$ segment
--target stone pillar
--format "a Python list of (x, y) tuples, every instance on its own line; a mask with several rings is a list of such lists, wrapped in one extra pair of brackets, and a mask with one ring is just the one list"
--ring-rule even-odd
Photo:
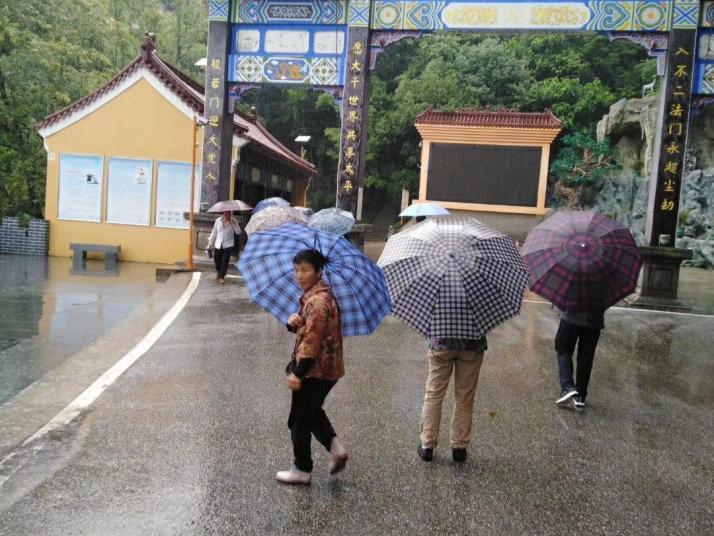
[(201, 181), (201, 206), (203, 211), (218, 201), (228, 199), (230, 190), (232, 141), (233, 137), (233, 110), (229, 108), (228, 87), (228, 64), (231, 36), (231, 24), (230, 15), (234, 0), (212, 0), (209, 4), (209, 23), (205, 87), (204, 130)]
[(646, 239), (649, 245), (640, 248), (644, 261), (637, 295), (629, 303), (636, 307), (676, 310), (688, 310), (677, 298), (679, 270), (682, 261), (692, 257), (691, 250), (674, 248), (678, 223), (679, 202), (689, 127), (689, 119), (697, 30), (696, 25), (686, 21), (679, 24), (675, 23), (669, 37), (666, 73), (664, 82), (659, 138), (655, 146), (659, 160), (655, 163), (656, 174), (651, 178), (656, 182), (651, 186), (646, 231)]
[(342, 104), (342, 113), (341, 136), (337, 183), (337, 206), (356, 215), (357, 211), (358, 190), (363, 184), (367, 135), (367, 112), (369, 69), (369, 24), (371, 10), (368, 3), (358, 0), (350, 2), (347, 51), (346, 52), (345, 82)]

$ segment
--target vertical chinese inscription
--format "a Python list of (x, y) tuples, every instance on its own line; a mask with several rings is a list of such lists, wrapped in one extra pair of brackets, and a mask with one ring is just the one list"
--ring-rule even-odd
[(661, 138), (662, 142), (660, 151), (651, 232), (649, 236), (650, 245), (659, 245), (659, 235), (670, 235), (669, 245), (674, 245), (678, 221), (679, 196), (685, 158), (688, 128), (696, 37), (696, 29), (676, 29), (671, 31), (667, 65), (664, 111)]
[(364, 170), (364, 158), (366, 146), (366, 115), (367, 81), (368, 67), (367, 60), (369, 31), (368, 27), (350, 27), (347, 54), (344, 92), (343, 93), (340, 156), (338, 168), (337, 194), (338, 206), (355, 214), (357, 206), (357, 196)]
[(227, 85), (227, 62), (229, 47), (230, 25), (226, 16), (226, 20), (213, 20), (209, 21), (208, 52), (206, 69), (204, 119), (204, 130), (201, 186), (201, 197), (202, 205), (211, 205), (220, 200), (228, 199), (230, 189), (230, 173), (233, 127), (232, 110), (228, 110)]

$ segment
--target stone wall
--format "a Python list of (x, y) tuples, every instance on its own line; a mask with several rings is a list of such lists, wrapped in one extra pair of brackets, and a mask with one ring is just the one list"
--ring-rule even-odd
[(20, 225), (19, 217), (8, 217), (3, 219), (0, 225), (0, 253), (7, 254), (39, 255), (44, 256), (48, 254), (49, 240), (49, 222), (45, 220), (35, 219), (30, 220), (28, 228)]
[[(622, 169), (583, 196), (586, 203), (630, 228), (639, 243), (644, 243), (644, 235), (648, 193), (648, 178), (652, 165), (658, 97), (654, 96), (644, 99), (622, 100), (614, 104), (596, 128), (599, 141), (607, 137), (616, 149), (617, 159)], [(693, 118), (688, 144), (687, 169), (683, 178), (680, 200), (679, 226), (677, 234), (676, 246), (691, 249), (694, 258), (684, 264), (699, 267), (714, 268), (714, 156), (714, 107), (709, 107)]]

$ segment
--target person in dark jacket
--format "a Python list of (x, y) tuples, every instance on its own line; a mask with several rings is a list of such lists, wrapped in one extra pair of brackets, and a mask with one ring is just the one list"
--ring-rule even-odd
[[(595, 352), (601, 332), (604, 326), (604, 310), (598, 309), (582, 312), (560, 312), (561, 319), (555, 339), (555, 349), (557, 356), (561, 394), (555, 403), (562, 406), (572, 400), (575, 410), (584, 411), (587, 393)], [(573, 356), (577, 344), (577, 354), (575, 380), (573, 382)]]

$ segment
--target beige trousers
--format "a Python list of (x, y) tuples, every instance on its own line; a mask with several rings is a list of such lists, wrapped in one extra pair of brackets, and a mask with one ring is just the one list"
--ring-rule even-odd
[(454, 386), (455, 400), (451, 422), (450, 439), (452, 448), (467, 448), (471, 435), (473, 408), (476, 389), (484, 352), (449, 350), (435, 350), (429, 352), (429, 368), (421, 420), (421, 444), (425, 447), (436, 447), (438, 440), (443, 400), (445, 396), (452, 373), (454, 370)]

